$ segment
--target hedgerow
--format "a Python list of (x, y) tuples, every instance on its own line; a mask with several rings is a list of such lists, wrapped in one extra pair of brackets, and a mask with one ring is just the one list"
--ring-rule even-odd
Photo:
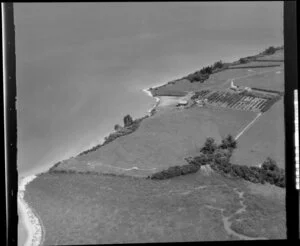
[(230, 158), (234, 150), (237, 146), (236, 142), (230, 135), (221, 141), (223, 142), (217, 147), (213, 139), (212, 138), (208, 138), (205, 143), (203, 148), (201, 150), (202, 155), (198, 157), (193, 158), (190, 162), (195, 163), (202, 165), (209, 164), (212, 169), (220, 173), (226, 174), (234, 177), (238, 177), (254, 183), (269, 183), (281, 187), (285, 187), (285, 173), (284, 169), (278, 167), (275, 161), (268, 157), (263, 163), (260, 167), (249, 166), (233, 164), (230, 163)]

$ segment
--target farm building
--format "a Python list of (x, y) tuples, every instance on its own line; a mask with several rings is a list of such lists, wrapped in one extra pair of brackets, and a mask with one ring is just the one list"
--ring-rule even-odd
[(180, 100), (177, 105), (178, 106), (186, 106), (188, 103), (188, 101), (184, 100)]

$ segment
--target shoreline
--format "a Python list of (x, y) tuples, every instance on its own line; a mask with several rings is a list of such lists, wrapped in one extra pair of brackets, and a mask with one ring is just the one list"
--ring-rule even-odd
[[(38, 177), (38, 175), (49, 171), (55, 164), (53, 164), (46, 168), (41, 168), (44, 169), (36, 172), (32, 171), (26, 175), (26, 174), (22, 175), (20, 183), (18, 187), (18, 207), (23, 216), (19, 216), (23, 221), (24, 226), (27, 233), (27, 237), (24, 246), (41, 246), (44, 239), (45, 231), (43, 227), (42, 222), (38, 215), (34, 213), (33, 209), (27, 203), (24, 198), (24, 194), (26, 190), (26, 185)], [(148, 88), (141, 90), (148, 95), (156, 100), (156, 102), (154, 106), (148, 110), (146, 115), (151, 116), (151, 112), (156, 109), (160, 102), (160, 97), (154, 97), (150, 91), (151, 86)], [(103, 137), (100, 142), (102, 143), (105, 141), (105, 137)], [(75, 157), (73, 155), (69, 158)], [(109, 132), (107, 135), (111, 134)], [(158, 87), (162, 85), (158, 85)], [(21, 221), (18, 222), (21, 223)]]
[(28, 234), (24, 245), (27, 246), (38, 246), (42, 244), (45, 233), (44, 228), (43, 230), (42, 222), (26, 202), (24, 198), (24, 194), (26, 190), (26, 185), (36, 178), (38, 176), (34, 175), (30, 175), (22, 179), (19, 185), (18, 190), (18, 207), (21, 211), (24, 224), (26, 231)]
[(156, 109), (160, 103), (161, 99), (160, 101), (160, 97), (157, 97), (153, 96), (151, 92), (150, 93), (150, 88), (152, 87), (150, 87), (146, 89), (141, 90), (149, 96), (155, 99), (156, 101), (155, 105), (146, 112), (148, 112), (148, 116), (151, 116), (152, 115), (152, 111)]

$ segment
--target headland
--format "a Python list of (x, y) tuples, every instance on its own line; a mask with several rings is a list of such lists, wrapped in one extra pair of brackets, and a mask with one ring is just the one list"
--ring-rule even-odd
[[(275, 180), (272, 175), (281, 175), (284, 167), (283, 99), (284, 94), (283, 59), (283, 47), (266, 50), (258, 55), (242, 58), (232, 63), (217, 62), (194, 73), (161, 86), (144, 90), (148, 95), (156, 98), (156, 104), (144, 117), (134, 120), (129, 116), (124, 116), (124, 126), (116, 126), (115, 131), (107, 136), (103, 143), (81, 153), (77, 156), (56, 164), (46, 172), (40, 174), (26, 186), (25, 200), (36, 212), (43, 222), (46, 231), (44, 243), (49, 244), (169, 242), (240, 240), (277, 239), (286, 237), (285, 219), (284, 182), (280, 179)], [(225, 161), (226, 165), (215, 156), (227, 151), (222, 147), (218, 147), (216, 153), (212, 152), (212, 160), (205, 159), (200, 153), (209, 138), (214, 139), (217, 146), (224, 146), (224, 140), (229, 133), (238, 141), (236, 146)], [(278, 169), (271, 171), (263, 168), (274, 164)], [(265, 163), (261, 169), (256, 166), (260, 163)]]

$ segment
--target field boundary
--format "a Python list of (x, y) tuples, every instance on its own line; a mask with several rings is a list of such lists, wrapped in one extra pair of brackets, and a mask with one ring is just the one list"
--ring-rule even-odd
[(239, 140), (237, 139), (244, 134), (255, 122), (262, 114), (263, 113), (258, 113), (256, 117), (239, 133), (238, 134), (235, 138), (235, 140)]
[(229, 67), (226, 69), (238, 69), (253, 68), (261, 68), (276, 67), (280, 67), (280, 65), (275, 64), (273, 65), (258, 66), (241, 66), (239, 67), (235, 66)]

